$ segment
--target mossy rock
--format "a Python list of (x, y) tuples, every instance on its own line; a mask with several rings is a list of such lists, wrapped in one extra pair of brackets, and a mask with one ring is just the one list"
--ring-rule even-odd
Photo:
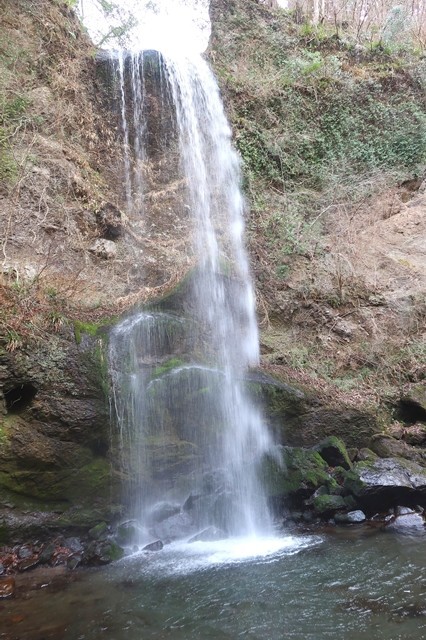
[(176, 439), (172, 440), (150, 438), (146, 445), (147, 456), (149, 463), (149, 470), (153, 479), (173, 479), (178, 476), (193, 469), (200, 461), (201, 457), (198, 448), (192, 443)]
[(269, 375), (260, 371), (251, 372), (246, 378), (248, 389), (254, 399), (258, 401), (263, 407), (267, 418), (274, 423), (299, 415), (307, 410), (308, 406), (308, 397), (302, 390), (282, 382)]
[(327, 517), (333, 514), (337, 511), (341, 510), (346, 509), (347, 505), (343, 497), (338, 495), (318, 495), (313, 498), (312, 503), (313, 508), (316, 514), (322, 517)]
[(387, 434), (376, 434), (371, 440), (370, 449), (381, 458), (391, 458), (398, 457), (413, 461), (419, 464), (426, 464), (426, 452), (421, 449), (409, 444), (402, 440), (399, 440)]
[(89, 530), (88, 534), (91, 539), (96, 540), (105, 539), (108, 533), (108, 526), (106, 522), (102, 521), (93, 527)]
[(314, 447), (315, 451), (318, 451), (323, 459), (328, 463), (330, 467), (341, 467), (344, 469), (350, 469), (352, 465), (344, 442), (335, 436), (329, 436)]
[(81, 467), (77, 466), (54, 470), (25, 468), (16, 467), (0, 470), (0, 490), (6, 491), (11, 498), (11, 503), (17, 506), (28, 500), (29, 504), (39, 505), (46, 504), (46, 510), (52, 509), (52, 504), (73, 505), (81, 505), (90, 504), (94, 499), (106, 502), (117, 497), (119, 487), (114, 484), (110, 465), (102, 458), (96, 458)]
[(410, 386), (401, 397), (401, 402), (406, 405), (414, 407), (421, 413), (423, 417), (422, 418), (419, 414), (418, 419), (421, 420), (426, 420), (426, 383), (422, 382)]
[(282, 457), (282, 464), (274, 457), (270, 455), (266, 456), (262, 465), (262, 475), (267, 495), (272, 498), (285, 497), (289, 496), (298, 500), (306, 499), (320, 487), (324, 486), (331, 490), (338, 485), (328, 472), (328, 466), (318, 452), (301, 448), (279, 447), (278, 452)]

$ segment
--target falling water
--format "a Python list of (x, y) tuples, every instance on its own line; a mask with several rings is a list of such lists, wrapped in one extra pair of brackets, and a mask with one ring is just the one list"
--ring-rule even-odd
[[(261, 459), (272, 445), (260, 413), (251, 400), (244, 378), (248, 368), (258, 363), (258, 339), (254, 299), (247, 258), (243, 244), (243, 221), (244, 203), (240, 188), (240, 170), (238, 158), (231, 144), (231, 134), (215, 79), (208, 65), (196, 48), (187, 46), (188, 40), (176, 42), (167, 38), (170, 14), (154, 11), (150, 25), (149, 51), (121, 51), (114, 55), (120, 90), (126, 194), (130, 208), (143, 216), (144, 168), (148, 162), (149, 112), (145, 107), (150, 83), (155, 77), (163, 121), (172, 118), (180, 158), (179, 168), (187, 186), (187, 202), (194, 231), (191, 251), (197, 256), (197, 266), (191, 278), (188, 294), (192, 319), (189, 323), (171, 314), (141, 313), (123, 322), (113, 332), (111, 343), (111, 366), (114, 390), (114, 405), (125, 451), (138, 462), (129, 470), (139, 485), (139, 509), (146, 512), (148, 502), (159, 499), (147, 478), (155, 476), (155, 470), (150, 467), (151, 450), (162, 442), (171, 457), (172, 433), (176, 446), (191, 448), (181, 456), (187, 463), (187, 475), (195, 478), (212, 471), (223, 478), (211, 491), (216, 497), (205, 501), (198, 524), (218, 523), (230, 533), (252, 535), (269, 528), (270, 522), (266, 501), (258, 475)], [(179, 353), (186, 353), (186, 362), (168, 372), (155, 365)], [(176, 454), (176, 461), (161, 480), (163, 489), (175, 483), (182, 466)], [(216, 512), (216, 521), (210, 513), (210, 509)], [(146, 40), (141, 39), (139, 46), (144, 47)]]

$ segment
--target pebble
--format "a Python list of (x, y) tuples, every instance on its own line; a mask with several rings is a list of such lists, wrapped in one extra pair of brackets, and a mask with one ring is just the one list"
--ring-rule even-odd
[(0, 599), (11, 598), (15, 593), (15, 579), (11, 576), (0, 579)]

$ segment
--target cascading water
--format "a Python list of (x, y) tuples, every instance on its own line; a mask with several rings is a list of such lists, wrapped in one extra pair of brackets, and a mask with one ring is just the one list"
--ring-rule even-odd
[[(190, 251), (196, 256), (197, 266), (189, 280), (187, 295), (191, 321), (166, 313), (141, 313), (123, 322), (113, 331), (111, 341), (111, 367), (114, 391), (114, 407), (127, 461), (122, 463), (132, 477), (135, 515), (140, 519), (162, 492), (170, 491), (180, 475), (201, 483), (190, 503), (198, 505), (195, 524), (200, 527), (213, 523), (233, 535), (252, 535), (270, 530), (270, 519), (259, 476), (261, 458), (270, 450), (271, 442), (260, 413), (251, 400), (244, 377), (249, 367), (258, 363), (258, 340), (254, 299), (243, 241), (243, 200), (240, 188), (239, 162), (231, 143), (231, 132), (225, 116), (216, 81), (206, 62), (196, 49), (163, 37), (170, 32), (170, 15), (164, 8), (151, 12), (149, 52), (122, 52), (114, 53), (115, 68), (118, 73), (124, 148), (126, 196), (130, 210), (143, 216), (144, 171), (149, 160), (149, 112), (146, 101), (154, 76), (161, 121), (173, 121), (174, 133), (169, 137), (179, 150), (179, 170), (186, 186), (186, 207), (190, 212), (193, 239)], [(160, 449), (162, 463), (154, 462)], [(183, 362), (176, 363), (176, 353), (183, 357)], [(144, 47), (143, 36), (139, 46)]]

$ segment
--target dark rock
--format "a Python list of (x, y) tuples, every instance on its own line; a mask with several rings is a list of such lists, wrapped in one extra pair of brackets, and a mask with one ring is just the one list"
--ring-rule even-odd
[(78, 552), (79, 553), (83, 551), (83, 545), (82, 545), (80, 540), (76, 537), (69, 537), (64, 540), (64, 545), (74, 553)]
[(125, 556), (125, 550), (113, 541), (109, 541), (100, 543), (99, 560), (101, 564), (107, 564), (120, 559)]
[(421, 383), (414, 384), (408, 387), (401, 396), (401, 403), (405, 409), (409, 414), (406, 418), (410, 418), (411, 416), (413, 422), (418, 420), (422, 421), (426, 420), (426, 382), (419, 382)]
[(413, 425), (406, 427), (403, 431), (402, 439), (410, 445), (417, 446), (423, 446), (426, 442), (426, 424), (418, 422)]
[(124, 230), (122, 213), (116, 206), (111, 203), (104, 203), (96, 212), (96, 218), (102, 236), (108, 240), (115, 240), (123, 235)]
[(184, 512), (181, 512), (155, 525), (152, 529), (152, 534), (159, 539), (163, 540), (166, 543), (182, 538), (186, 537), (192, 533), (194, 527), (193, 522), (188, 513)]
[(43, 549), (40, 555), (39, 556), (39, 560), (41, 564), (45, 564), (50, 562), (55, 552), (56, 548), (55, 544), (53, 542), (49, 542)]
[(82, 554), (76, 553), (75, 553), (67, 559), (67, 568), (71, 570), (74, 570), (81, 564), (82, 560)]
[(361, 523), (366, 520), (366, 516), (363, 511), (359, 510), (349, 512), (345, 513), (335, 513), (334, 518), (335, 522), (339, 524), (352, 524)]
[(34, 568), (40, 564), (40, 560), (37, 556), (33, 556), (19, 562), (18, 565), (18, 571), (23, 572)]
[(1, 561), (0, 563), (0, 576), (4, 574), (6, 570), (4, 565)]
[(142, 551), (148, 551), (153, 552), (162, 550), (164, 546), (163, 542), (160, 540), (158, 540), (151, 543), (150, 543), (143, 547)]
[(191, 538), (188, 542), (190, 543), (199, 542), (205, 542), (222, 540), (228, 537), (224, 531), (213, 526), (210, 526)]
[(315, 514), (323, 518), (328, 517), (337, 511), (341, 510), (346, 509), (346, 505), (344, 500), (341, 496), (335, 495), (316, 495), (312, 500), (312, 504)]
[(394, 438), (385, 434), (378, 434), (373, 437), (370, 445), (372, 450), (382, 458), (392, 458), (396, 457), (403, 458), (422, 464), (426, 461), (426, 453), (408, 444), (402, 440), (397, 440)]
[[(231, 492), (223, 492), (217, 496), (213, 503), (212, 507), (209, 511), (210, 522), (213, 522), (216, 527), (224, 531), (229, 535), (236, 533), (238, 530), (239, 524), (243, 518), (243, 506)], [(199, 519), (197, 522), (197, 528), (202, 524)]]
[(356, 459), (357, 462), (366, 461), (373, 461), (377, 459), (378, 455), (370, 449), (366, 448), (361, 448), (358, 452)]
[(362, 448), (368, 445), (372, 436), (378, 431), (377, 420), (375, 414), (353, 409), (342, 409), (338, 410), (325, 407), (313, 407), (306, 413), (300, 414), (282, 427), (283, 435), (283, 442), (300, 446), (314, 446), (318, 441), (330, 436), (336, 436), (343, 439), (348, 447)]
[[(57, 333), (52, 331), (44, 340), (10, 354), (3, 350), (0, 354), (0, 402), (2, 442), (0, 449), (0, 499), (1, 505), (0, 521), (6, 520), (6, 526), (0, 525), (0, 541), (19, 541), (41, 536), (46, 539), (49, 527), (52, 533), (59, 528), (60, 512), (73, 509), (97, 509), (99, 505), (108, 511), (112, 494), (114, 502), (118, 497), (118, 482), (112, 481), (111, 466), (105, 458), (109, 445), (108, 413), (104, 393), (107, 374), (102, 363), (102, 348), (98, 337), (94, 338), (95, 325), (89, 327), (90, 336), (81, 323), (77, 336), (71, 325), (65, 325)], [(16, 389), (23, 392), (22, 398), (16, 395)], [(9, 392), (7, 403), (3, 398)]]
[(353, 496), (351, 495), (345, 495), (344, 498), (344, 502), (345, 500), (346, 507), (349, 511), (353, 511), (356, 510), (357, 506), (357, 502)]
[(101, 540), (106, 538), (108, 534), (108, 526), (105, 522), (101, 522), (94, 527), (90, 529), (88, 533), (89, 537), (93, 540)]
[(89, 565), (101, 565), (108, 564), (114, 561), (122, 558), (125, 554), (124, 550), (112, 540), (102, 541), (97, 541), (93, 540), (86, 548), (82, 557), (82, 562)]
[(117, 527), (115, 538), (119, 545), (129, 545), (133, 543), (137, 537), (138, 531), (135, 521), (129, 521), (121, 524)]
[(322, 458), (332, 467), (341, 467), (344, 469), (350, 469), (352, 466), (345, 444), (338, 438), (334, 436), (330, 436), (314, 447), (314, 451), (318, 451)]
[(202, 494), (192, 494), (188, 496), (188, 497), (185, 501), (182, 507), (183, 511), (188, 512), (189, 512), (195, 509), (198, 505), (201, 500), (202, 500), (203, 496)]
[(267, 495), (272, 498), (281, 497), (289, 497), (297, 502), (301, 502), (311, 496), (319, 487), (324, 486), (329, 490), (339, 486), (328, 472), (328, 465), (318, 452), (309, 449), (285, 447), (277, 448), (277, 453), (282, 455), (282, 463), (280, 464), (276, 457), (270, 455), (266, 456), (262, 465), (262, 474)]
[(4, 578), (0, 578), (0, 599), (4, 599), (14, 597), (16, 587), (15, 583), (15, 579), (11, 576), (9, 576)]

